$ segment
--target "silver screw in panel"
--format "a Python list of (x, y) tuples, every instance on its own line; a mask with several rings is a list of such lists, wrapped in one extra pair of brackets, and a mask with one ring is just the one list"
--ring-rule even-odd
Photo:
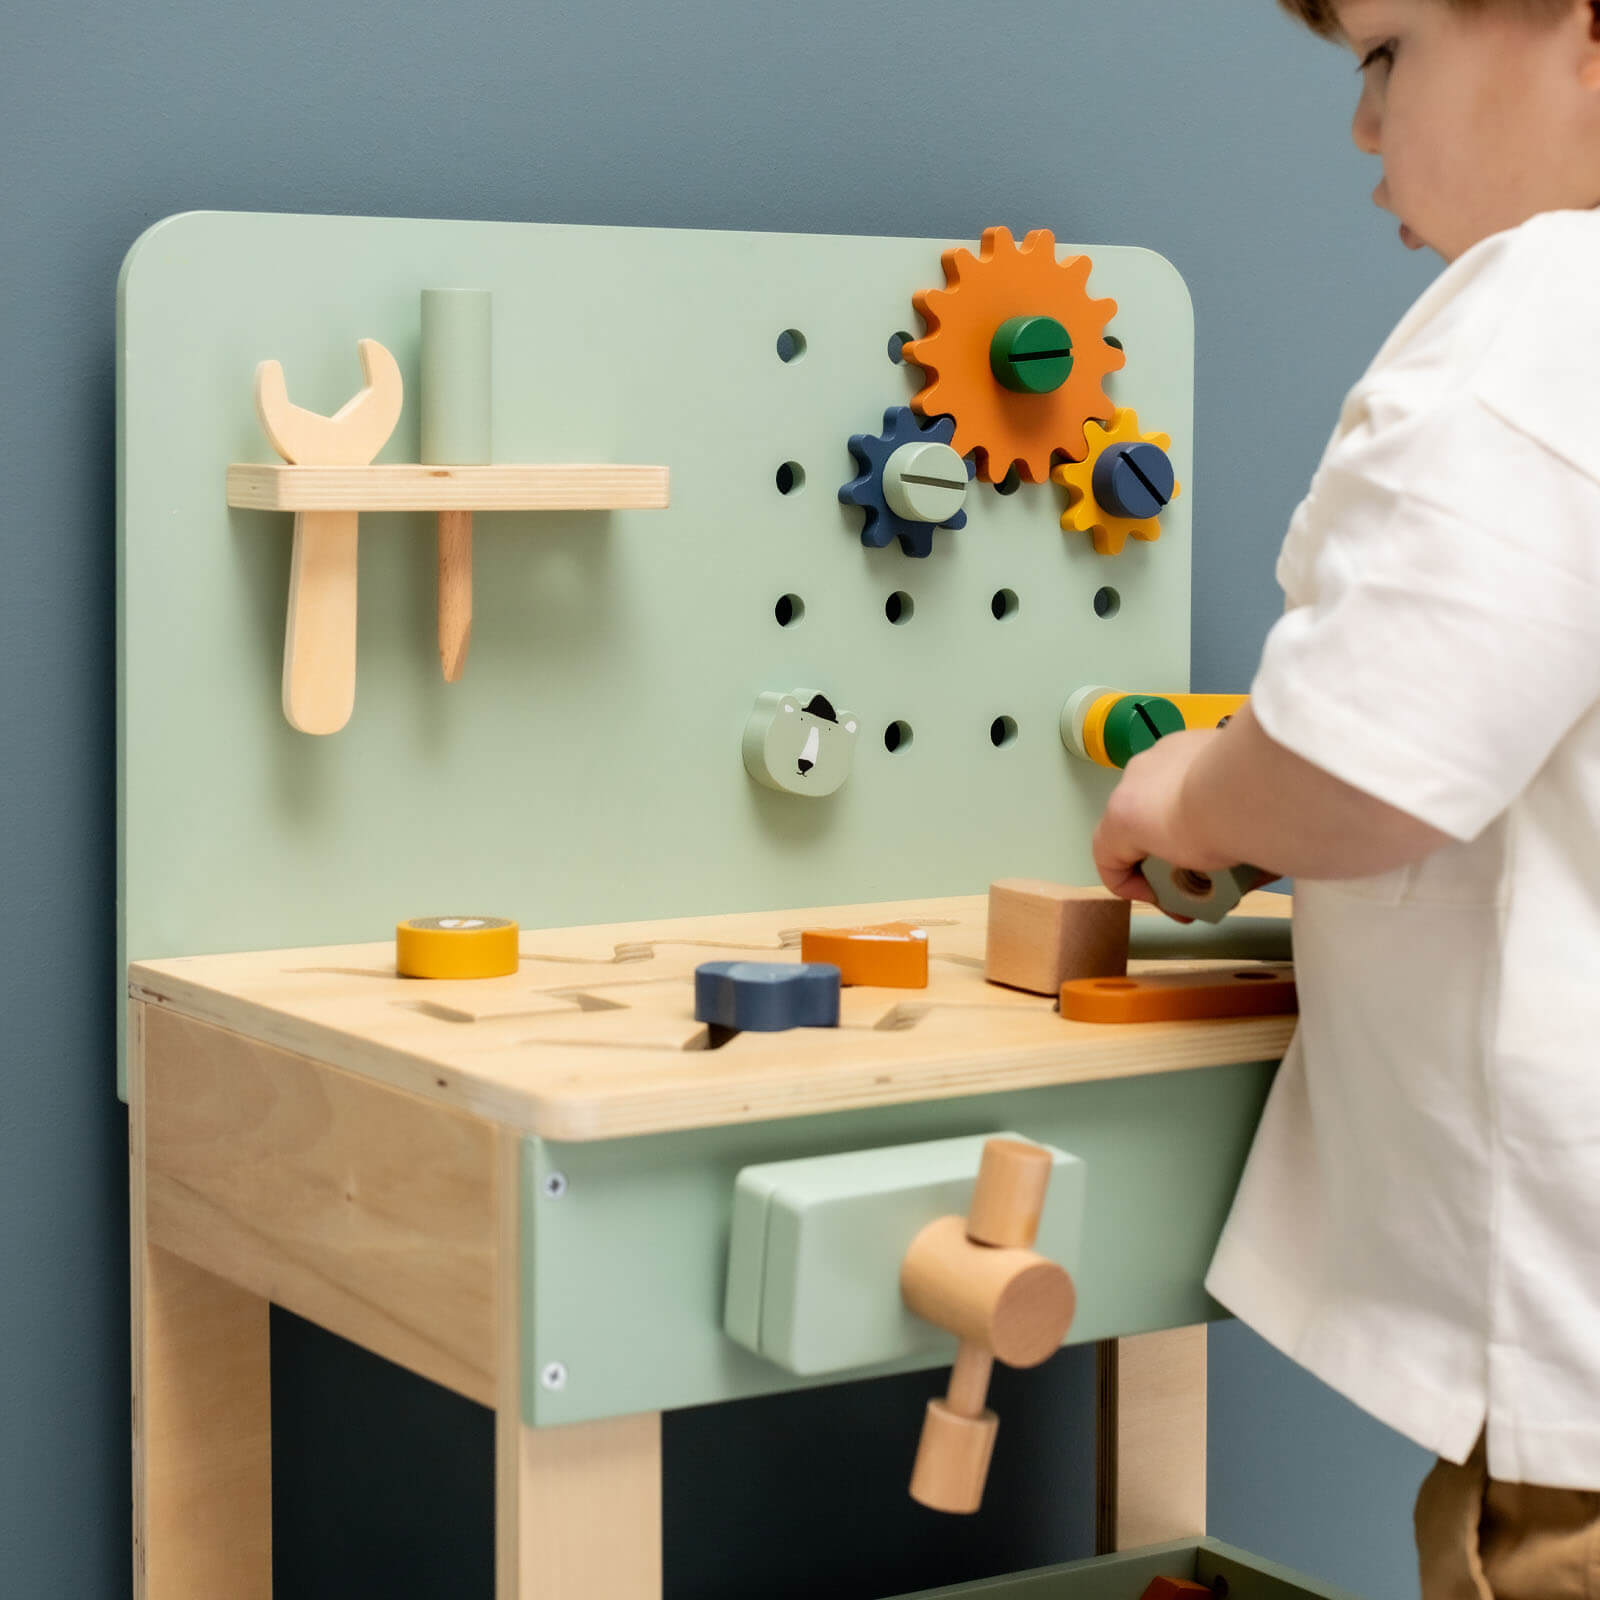
[(544, 1367), (540, 1374), (541, 1385), (549, 1391), (559, 1391), (565, 1387), (568, 1375), (566, 1367), (561, 1362), (551, 1362)]
[(551, 1171), (544, 1180), (542, 1187), (544, 1195), (551, 1199), (560, 1199), (568, 1192), (568, 1181), (565, 1175), (559, 1171)]

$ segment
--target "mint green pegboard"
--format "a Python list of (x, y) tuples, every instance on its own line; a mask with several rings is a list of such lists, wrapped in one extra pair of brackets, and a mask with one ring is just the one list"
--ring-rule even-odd
[[(858, 513), (835, 498), (856, 469), (845, 443), (917, 390), (921, 370), (890, 361), (891, 336), (922, 331), (912, 292), (941, 285), (944, 241), (259, 214), (189, 213), (156, 224), (129, 251), (118, 286), (120, 962), (142, 958), (383, 938), (401, 917), (463, 909), (511, 915), (529, 926), (975, 891), (1008, 874), (1092, 882), (1089, 837), (1113, 778), (1063, 750), (1056, 722), (1066, 695), (1086, 682), (1177, 690), (1188, 685), (1193, 333), (1190, 297), (1171, 263), (1140, 247), (1064, 245), (1092, 256), (1091, 294), (1114, 296), (1127, 363), (1107, 392), (1171, 438), (1181, 495), (1164, 515), (1162, 538), (1107, 559), (1057, 525), (1065, 491), (1045, 483), (1007, 496), (975, 484), (965, 530), (935, 533), (931, 559), (860, 546)], [(495, 460), (660, 463), (672, 469), (672, 509), (658, 512), (481, 514), (476, 521), (474, 634), (463, 682), (442, 682), (434, 630), (434, 519), (425, 513), (362, 517), (357, 696), (349, 726), (326, 739), (296, 733), (282, 718), (279, 687), (292, 518), (225, 506), (227, 463), (273, 460), (252, 408), (256, 363), (280, 359), (295, 402), (331, 413), (360, 386), (355, 341), (374, 336), (394, 351), (409, 386), (404, 415), (379, 461), (417, 460), (420, 290), (454, 286), (492, 290)], [(759, 692), (815, 688), (864, 719), (851, 779), (827, 801), (796, 800), (755, 785), (742, 769), (739, 738)], [(786, 329), (804, 334), (805, 354), (785, 364), (776, 346)], [(782, 628), (773, 610), (784, 595), (801, 597), (804, 616)], [(803, 467), (804, 487), (782, 495), (775, 477), (787, 461)], [(1121, 595), (1115, 616), (1097, 617), (1093, 596), (1105, 584)], [(910, 620), (891, 624), (884, 609), (893, 593), (912, 597)], [(990, 601), (1002, 589), (1019, 597), (1015, 614), (997, 621)], [(892, 754), (882, 735), (898, 721), (914, 736)], [(990, 743), (998, 718), (1014, 720), (1015, 739)]]

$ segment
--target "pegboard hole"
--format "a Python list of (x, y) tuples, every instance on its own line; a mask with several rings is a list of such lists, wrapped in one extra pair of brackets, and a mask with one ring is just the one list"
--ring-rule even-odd
[(990, 741), (998, 749), (1014, 743), (1017, 737), (1017, 722), (1007, 715), (995, 718), (990, 727)]
[(915, 606), (913, 598), (910, 594), (903, 591), (896, 591), (889, 596), (885, 605), (885, 615), (891, 624), (902, 625), (910, 621), (914, 614)]
[(996, 492), (1002, 495), (1013, 495), (1020, 489), (1023, 481), (1018, 467), (1014, 462), (1008, 469), (1003, 478), (994, 485)]
[(1006, 620), (1013, 617), (1018, 613), (1020, 602), (1016, 593), (1008, 588), (1004, 588), (995, 592), (991, 600), (991, 613), (996, 620)]
[(799, 329), (789, 328), (780, 333), (776, 342), (776, 349), (780, 360), (787, 365), (803, 357), (807, 349), (807, 341), (805, 335)]
[(896, 720), (887, 727), (883, 737), (886, 750), (892, 754), (908, 748), (913, 741), (913, 731), (910, 725), (902, 720)]
[(1115, 588), (1107, 586), (1099, 589), (1095, 594), (1093, 604), (1096, 615), (1107, 619), (1117, 615), (1121, 605), (1121, 596)]
[(780, 627), (788, 627), (801, 621), (806, 613), (803, 599), (796, 594), (789, 593), (780, 597), (774, 608), (774, 615)]
[(806, 476), (803, 466), (797, 462), (787, 460), (776, 470), (775, 481), (779, 492), (786, 496), (797, 492), (804, 487)]
[(887, 348), (890, 361), (896, 365), (903, 364), (905, 358), (903, 352), (905, 344), (912, 341), (913, 337), (909, 332), (899, 331), (892, 335), (888, 342)]

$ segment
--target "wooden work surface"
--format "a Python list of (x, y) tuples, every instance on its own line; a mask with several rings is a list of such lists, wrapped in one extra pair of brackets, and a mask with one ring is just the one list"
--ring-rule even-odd
[[(518, 974), (476, 982), (413, 980), (395, 975), (393, 942), (138, 962), (129, 970), (132, 996), (512, 1127), (558, 1141), (602, 1139), (1281, 1057), (1294, 1028), (1294, 1017), (1104, 1026), (1064, 1021), (1050, 999), (988, 984), (983, 977), (985, 896), (755, 913), (522, 932)], [(693, 1014), (693, 971), (700, 962), (722, 959), (797, 960), (800, 929), (893, 921), (915, 921), (930, 932), (930, 980), (927, 990), (846, 988), (839, 1028), (740, 1033), (717, 1049)], [(1240, 914), (1288, 916), (1289, 897), (1262, 893), (1247, 897)]]

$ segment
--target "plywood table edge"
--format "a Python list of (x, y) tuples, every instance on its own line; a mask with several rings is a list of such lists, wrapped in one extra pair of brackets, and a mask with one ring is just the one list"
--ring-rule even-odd
[[(546, 1114), (533, 1132), (552, 1141), (582, 1142), (750, 1123), (760, 1123), (943, 1100), (970, 1098), (1034, 1089), (1055, 1088), (1221, 1066), (1281, 1060), (1293, 1032), (1294, 1018), (1273, 1017), (1235, 1022), (1226, 1020), (1151, 1024), (1141, 1036), (1172, 1051), (1160, 1058), (1077, 1065), (1064, 1073), (1056, 1060), (1023, 1057), (1014, 1064), (992, 1056), (974, 1065), (968, 1053), (889, 1072), (867, 1066), (783, 1085), (787, 1093), (765, 1092), (759, 1104), (735, 1089), (699, 1097), (680, 1090), (546, 1101)], [(1206, 1030), (1227, 1030), (1225, 1037), (1204, 1038)]]
[[(572, 1092), (557, 1098), (469, 1077), (421, 1058), (379, 1048), (344, 1034), (326, 1033), (314, 1051), (271, 1025), (275, 1014), (259, 1011), (256, 1026), (244, 1026), (207, 1000), (214, 991), (167, 995), (140, 984), (130, 991), (142, 1003), (178, 1010), (201, 1021), (527, 1134), (562, 1142), (581, 1142), (789, 1119), (932, 1100), (960, 1098), (1280, 1059), (1293, 1033), (1294, 1017), (1162, 1023), (1117, 1028), (1117, 1037), (1086, 1054), (1080, 1046), (1075, 1063), (1065, 1071), (1060, 1053), (1022, 1052), (1015, 1061), (993, 1056), (974, 1064), (969, 1050), (891, 1070), (865, 1063), (830, 1073), (816, 1071), (780, 1082), (739, 1080), (693, 1091), (674, 1086), (657, 1092), (631, 1087), (607, 1093)], [(1142, 1043), (1155, 1048), (1130, 1058), (1128, 1046)]]
[[(329, 1047), (311, 1049), (303, 1033), (296, 1037), (280, 1024), (287, 1020), (269, 1009), (251, 1006), (203, 986), (176, 984), (156, 989), (136, 978), (143, 964), (130, 964), (129, 1000), (155, 1009), (171, 1011), (247, 1041), (264, 1044), (315, 1065), (351, 1075), (375, 1086), (475, 1118), (492, 1126), (535, 1135), (545, 1104), (538, 1095), (484, 1095), (456, 1092), (451, 1079), (465, 1085), (475, 1081), (428, 1059), (369, 1045), (351, 1035), (331, 1032), (315, 1035)], [(232, 999), (235, 1009), (213, 1003), (219, 998)], [(262, 1026), (250, 1027), (247, 1021), (259, 1021)]]

